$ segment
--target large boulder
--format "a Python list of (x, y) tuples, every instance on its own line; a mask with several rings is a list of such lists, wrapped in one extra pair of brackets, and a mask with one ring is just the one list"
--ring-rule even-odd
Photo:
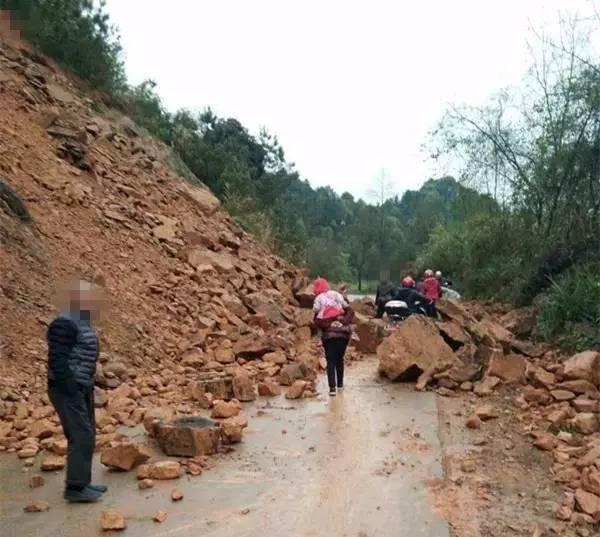
[(355, 313), (364, 315), (368, 317), (374, 317), (376, 313), (376, 307), (373, 299), (369, 297), (364, 297), (353, 300), (350, 304)]
[(443, 338), (448, 342), (451, 347), (455, 349), (461, 346), (472, 342), (472, 340), (468, 333), (462, 328), (462, 326), (455, 321), (439, 321), (436, 323)]
[(487, 318), (471, 324), (467, 328), (478, 343), (490, 346), (501, 346), (505, 352), (510, 352), (512, 341), (514, 336), (499, 324)]
[(284, 310), (280, 304), (270, 295), (264, 292), (256, 292), (248, 295), (243, 299), (247, 307), (254, 313), (263, 315), (273, 324), (278, 326), (288, 320)]
[(497, 377), (506, 382), (510, 383), (525, 384), (526, 382), (526, 373), (528, 365), (528, 361), (521, 355), (512, 354), (505, 356), (499, 356), (493, 357), (490, 361), (486, 375)]
[(220, 204), (220, 201), (208, 189), (194, 186), (181, 181), (180, 189), (181, 193), (186, 195), (189, 199), (195, 203), (202, 213), (210, 216), (216, 211)]
[[(220, 429), (213, 421), (206, 418), (190, 416), (192, 417), (180, 418), (168, 423), (161, 423), (155, 424), (154, 435), (162, 451), (169, 456), (192, 457), (217, 453), (220, 441)], [(151, 475), (147, 477), (155, 479), (161, 479)]]
[(356, 333), (358, 340), (353, 344), (360, 352), (376, 354), (378, 346), (383, 342), (384, 333), (384, 324), (382, 320), (378, 319), (372, 319), (360, 313), (355, 313), (355, 319)]
[(442, 298), (435, 303), (437, 309), (445, 320), (450, 320), (454, 321), (463, 327), (467, 327), (471, 323), (475, 322), (475, 320), (460, 301), (448, 298)]
[(200, 246), (196, 246), (189, 248), (186, 252), (187, 261), (193, 268), (204, 267), (211, 267), (218, 272), (223, 274), (230, 273), (235, 270), (234, 259), (230, 254), (223, 252), (215, 252), (204, 247)]
[(250, 334), (239, 339), (234, 345), (233, 349), (236, 356), (247, 359), (255, 359), (260, 358), (267, 353), (275, 351), (275, 348), (267, 337), (255, 334)]
[(211, 394), (216, 399), (228, 400), (233, 398), (233, 377), (216, 377), (218, 378), (206, 379), (191, 383), (190, 388), (190, 394), (191, 398), (197, 401), (203, 401), (206, 394)]
[(500, 320), (501, 325), (516, 336), (521, 337), (528, 337), (536, 326), (537, 318), (537, 313), (535, 307), (526, 307), (524, 308), (514, 309), (505, 314)]
[(565, 379), (571, 380), (580, 379), (587, 380), (596, 386), (600, 388), (600, 352), (593, 351), (589, 350), (575, 355), (571, 357), (564, 362), (564, 371), (563, 375)]
[(377, 351), (379, 362), (379, 373), (393, 380), (411, 379), (418, 376), (417, 389), (423, 389), (434, 375), (455, 367), (460, 367), (460, 361), (441, 336), (434, 321), (418, 314), (410, 317), (405, 321), (382, 342)]
[(255, 384), (248, 374), (243, 370), (234, 375), (232, 383), (233, 389), (233, 394), (236, 399), (243, 402), (247, 402), (255, 400), (256, 398)]
[(301, 307), (306, 308), (312, 308), (315, 299), (315, 295), (314, 290), (312, 284), (310, 284), (297, 292), (294, 296), (299, 302)]

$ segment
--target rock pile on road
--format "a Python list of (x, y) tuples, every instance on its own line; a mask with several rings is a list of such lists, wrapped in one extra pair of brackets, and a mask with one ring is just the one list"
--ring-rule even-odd
[[(511, 311), (497, 320), (478, 304), (465, 304), (443, 299), (437, 306), (444, 320), (434, 321), (421, 317), (411, 317), (380, 344), (377, 350), (380, 373), (393, 380), (417, 380), (417, 389), (433, 383), (442, 394), (451, 394), (449, 390), (472, 391), (483, 398), (499, 386), (510, 386), (516, 393), (515, 400), (519, 417), (535, 448), (551, 453), (554, 461), (552, 471), (554, 480), (565, 488), (565, 493), (555, 511), (559, 520), (591, 524), (600, 522), (600, 352), (590, 350), (571, 356), (564, 356), (547, 346), (534, 343), (528, 339), (535, 324), (535, 311), (530, 308)], [(486, 405), (476, 408), (465, 424), (467, 428), (480, 429), (486, 420), (497, 417), (492, 407)]]

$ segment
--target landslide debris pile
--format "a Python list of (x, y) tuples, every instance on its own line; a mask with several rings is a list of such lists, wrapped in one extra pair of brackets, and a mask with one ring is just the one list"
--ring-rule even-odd
[[(537, 344), (528, 339), (535, 324), (535, 311), (531, 308), (510, 311), (501, 317), (488, 313), (480, 303), (464, 304), (449, 300), (441, 300), (438, 307), (444, 320), (436, 321), (418, 316), (411, 317), (377, 346), (380, 373), (392, 380), (417, 379), (417, 387), (423, 389), (429, 384), (436, 384), (441, 395), (452, 395), (454, 390), (473, 393), (480, 397), (490, 396), (495, 388), (508, 385), (513, 388), (515, 411), (523, 428), (522, 433), (529, 436), (535, 448), (551, 453), (553, 459), (552, 474), (554, 481), (564, 487), (564, 495), (557, 504), (555, 514), (558, 519), (576, 524), (596, 524), (600, 522), (600, 352), (591, 350), (571, 356), (565, 356), (546, 345)], [(499, 416), (491, 404), (479, 405), (465, 423), (466, 427), (476, 429), (483, 427), (483, 422)], [(373, 333), (380, 333), (374, 328), (382, 326), (376, 321), (363, 320)]]
[[(119, 425), (132, 426), (143, 423), (165, 453), (201, 457), (240, 440), (246, 423), (240, 404), (256, 397), (280, 394), (280, 385), (289, 386), (288, 398), (315, 396), (313, 381), (320, 364), (311, 344), (311, 310), (301, 309), (291, 290), (294, 278), (298, 289), (304, 282), (297, 270), (266, 250), (219, 208), (219, 201), (201, 184), (193, 185), (181, 179), (169, 164), (168, 148), (145, 134), (127, 118), (110, 109), (100, 114), (98, 105), (79, 90), (52, 62), (31, 52), (25, 45), (0, 45), (0, 358), (0, 451), (17, 452), (27, 465), (37, 464), (36, 455), (42, 451), (41, 469), (50, 471), (63, 467), (66, 444), (56, 415), (46, 396), (46, 327), (54, 315), (53, 296), (57, 282), (77, 275), (99, 283), (106, 290), (107, 304), (100, 325), (101, 352), (98, 367), (96, 393), (97, 446), (107, 450), (102, 457), (107, 466), (127, 470), (147, 461), (149, 454), (115, 431)], [(206, 429), (176, 421), (203, 410), (212, 412), (215, 423)], [(149, 468), (141, 474), (153, 479), (165, 475), (165, 467)], [(197, 476), (202, 460), (186, 462), (188, 472)]]

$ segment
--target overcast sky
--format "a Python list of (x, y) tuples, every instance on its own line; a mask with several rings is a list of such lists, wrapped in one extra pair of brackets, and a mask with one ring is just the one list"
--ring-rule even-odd
[(589, 0), (431, 0), (427, 2), (408, 2), (397, 0), (107, 0), (109, 12), (122, 37), (127, 72), (132, 84), (152, 77), (158, 84), (160, 94), (169, 109), (211, 107), (218, 115), (237, 118), (255, 134), (263, 126), (278, 136), (288, 158), (313, 186), (330, 185), (339, 193), (347, 191), (363, 198), (380, 170), (385, 167), (398, 195), (408, 188), (416, 188), (437, 171), (420, 149), (429, 130), (435, 127), (448, 102), (479, 103), (498, 88), (516, 83), (530, 63), (526, 43), (529, 27), (556, 21), (559, 12), (589, 11)]

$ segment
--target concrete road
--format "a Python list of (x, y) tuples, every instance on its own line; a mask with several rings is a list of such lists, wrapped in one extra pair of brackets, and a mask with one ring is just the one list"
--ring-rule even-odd
[[(61, 498), (63, 474), (46, 476), (45, 487), (31, 491), (27, 488), (28, 476), (14, 455), (0, 456), (0, 537), (85, 537), (99, 534), (99, 514), (106, 508), (118, 508), (124, 512), (128, 521), (127, 535), (149, 537), (267, 537), (283, 535), (293, 537), (448, 537), (447, 524), (434, 512), (427, 484), (442, 477), (435, 394), (414, 392), (411, 386), (381, 384), (375, 376), (375, 361), (355, 363), (348, 371), (347, 388), (343, 394), (331, 399), (325, 395), (318, 399), (291, 402), (281, 398), (267, 400), (262, 398), (246, 408), (249, 424), (245, 439), (233, 455), (222, 455), (216, 467), (199, 477), (170, 482), (157, 482), (155, 489), (138, 491), (134, 473), (109, 473), (96, 463), (96, 481), (108, 484), (110, 489), (102, 503), (91, 505), (68, 505)], [(26, 514), (21, 509), (31, 498), (48, 500), (51, 507), (48, 513)], [(170, 514), (163, 524), (152, 523), (152, 515), (161, 508)], [(176, 486), (184, 492), (184, 499), (176, 504), (170, 501), (170, 491)], [(321, 392), (326, 393), (321, 380)]]

